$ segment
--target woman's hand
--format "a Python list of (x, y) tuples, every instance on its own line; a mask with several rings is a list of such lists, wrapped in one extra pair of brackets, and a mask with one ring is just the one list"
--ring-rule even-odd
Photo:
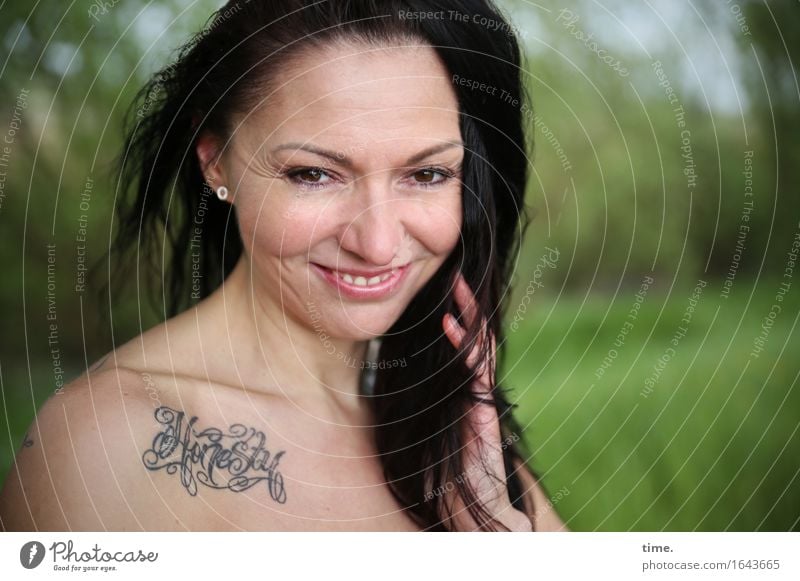
[[(468, 365), (476, 371), (476, 379), (472, 386), (473, 393), (488, 400), (487, 403), (468, 404), (464, 411), (467, 417), (463, 438), (465, 443), (462, 453), (465, 473), (456, 478), (465, 479), (476, 493), (479, 500), (494, 518), (511, 530), (532, 531), (531, 521), (524, 513), (515, 509), (511, 504), (507, 488), (499, 419), (493, 399), (492, 389), (495, 366), (495, 340), (493, 336), (487, 360), (478, 361), (482, 345), (476, 345), (467, 358)], [(452, 488), (443, 498), (453, 516), (449, 528), (460, 531), (473, 531), (478, 529), (479, 525), (468, 511), (456, 488)], [(473, 293), (459, 272), (454, 291), (455, 299), (465, 321), (471, 326), (477, 314), (477, 309)], [(442, 322), (445, 333), (456, 349), (460, 349), (466, 332), (452, 315), (446, 313)]]

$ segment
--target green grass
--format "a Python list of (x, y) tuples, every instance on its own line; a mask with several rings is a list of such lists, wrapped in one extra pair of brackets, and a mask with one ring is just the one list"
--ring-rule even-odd
[(537, 470), (551, 496), (564, 487), (570, 493), (558, 502), (557, 511), (573, 530), (797, 530), (800, 516), (800, 404), (797, 318), (800, 311), (799, 288), (787, 295), (760, 356), (751, 358), (752, 343), (775, 300), (776, 282), (761, 283), (749, 304), (747, 283), (737, 281), (737, 294), (726, 300), (720, 297), (718, 284), (710, 282), (703, 292), (685, 336), (679, 340), (673, 357), (665, 366), (649, 394), (644, 388), (682, 319), (692, 289), (675, 290), (670, 297), (650, 291), (632, 328), (609, 368), (598, 378), (596, 374), (627, 317), (636, 288), (612, 297), (591, 296), (585, 303), (578, 297), (536, 299), (516, 333), (509, 333), (503, 380), (519, 403), (518, 417), (525, 429), (524, 436), (533, 456), (529, 464)]

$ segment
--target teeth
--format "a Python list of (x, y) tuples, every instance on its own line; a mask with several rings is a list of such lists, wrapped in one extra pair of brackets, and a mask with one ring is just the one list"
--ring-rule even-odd
[(368, 279), (362, 276), (358, 276), (354, 277), (347, 273), (334, 272), (339, 277), (346, 283), (357, 286), (364, 287), (372, 286), (378, 284), (387, 280), (396, 274), (397, 269), (392, 269), (392, 271), (381, 275), (377, 275)]

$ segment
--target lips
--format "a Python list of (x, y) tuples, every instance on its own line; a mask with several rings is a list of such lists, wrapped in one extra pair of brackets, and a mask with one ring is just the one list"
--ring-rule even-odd
[(314, 263), (310, 263), (324, 280), (334, 287), (341, 294), (353, 298), (363, 299), (380, 298), (390, 295), (398, 288), (404, 279), (409, 268), (409, 264), (380, 271), (369, 271), (354, 269), (333, 269)]

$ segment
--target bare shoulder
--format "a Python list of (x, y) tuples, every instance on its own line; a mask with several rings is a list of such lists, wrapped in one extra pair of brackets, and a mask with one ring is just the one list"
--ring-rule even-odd
[(40, 408), (25, 437), (25, 443), (17, 455), (0, 497), (0, 527), (4, 530), (139, 530), (129, 511), (136, 480), (135, 465), (127, 460), (141, 445), (135, 436), (134, 426), (152, 415), (152, 405), (141, 388), (142, 378), (133, 370), (112, 367), (86, 373), (52, 395)]
[(554, 505), (557, 500), (548, 498), (539, 483), (523, 463), (516, 461), (515, 465), (523, 490), (525, 511), (533, 524), (533, 530), (537, 532), (568, 532), (569, 530), (558, 515)]

